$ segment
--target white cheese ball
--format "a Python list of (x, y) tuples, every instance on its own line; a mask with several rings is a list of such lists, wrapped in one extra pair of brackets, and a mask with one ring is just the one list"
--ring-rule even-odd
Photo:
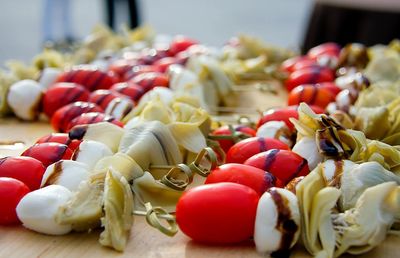
[(319, 150), (316, 141), (313, 137), (303, 137), (295, 144), (292, 150), (294, 152), (298, 154), (307, 160), (310, 170), (312, 170), (321, 162), (322, 162), (324, 157), (319, 153)]
[(61, 225), (57, 223), (55, 219), (58, 209), (69, 201), (72, 196), (71, 191), (64, 187), (59, 185), (52, 185), (33, 191), (24, 196), (19, 203), (16, 209), (17, 215), (24, 227), (37, 232), (52, 235), (61, 235), (69, 233), (72, 229), (71, 225)]
[(39, 107), (41, 99), (43, 95), (42, 89), (39, 83), (33, 80), (21, 80), (11, 85), (7, 98), (7, 102), (16, 116), (24, 120), (34, 120), (38, 118), (39, 112)]
[(75, 161), (83, 163), (87, 165), (89, 171), (91, 171), (94, 167), (97, 162), (104, 157), (113, 155), (113, 153), (110, 148), (106, 145), (100, 142), (89, 140), (83, 140), (75, 152), (72, 158)]
[(50, 67), (46, 67), (42, 72), (39, 79), (39, 83), (42, 88), (43, 89), (45, 90), (51, 87), (52, 84), (56, 82), (57, 77), (61, 74), (61, 70), (56, 68)]
[(71, 160), (61, 160), (48, 166), (42, 178), (41, 187), (48, 185), (60, 185), (65, 187), (73, 192), (78, 190), (79, 184), (83, 181), (88, 180), (90, 173), (89, 168), (86, 164), (79, 162)]

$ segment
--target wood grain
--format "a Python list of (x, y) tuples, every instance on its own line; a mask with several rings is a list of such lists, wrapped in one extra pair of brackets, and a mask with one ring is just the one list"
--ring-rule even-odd
[[(100, 231), (97, 230), (89, 233), (73, 233), (63, 236), (48, 236), (29, 231), (21, 226), (7, 227), (0, 227), (0, 258), (17, 257), (21, 258), (26, 257), (115, 257), (121, 258), (125, 257), (174, 258), (186, 257), (195, 258), (203, 258), (232, 257), (236, 258), (259, 257), (251, 240), (238, 245), (222, 246), (212, 246), (199, 244), (192, 241), (180, 232), (173, 237), (167, 237), (148, 225), (144, 218), (136, 216), (130, 237), (129, 244), (123, 254), (101, 246), (98, 242)], [(25, 145), (14, 149), (8, 147), (0, 146), (0, 157), (12, 155), (19, 155), (23, 150), (31, 145), (40, 137), (53, 131), (47, 121), (31, 123), (22, 122), (15, 119), (1, 119), (0, 124), (0, 142), (7, 141), (23, 141)], [(244, 91), (239, 93), (241, 106), (248, 108), (256, 108), (260, 110), (264, 110), (269, 107), (284, 106), (286, 95), (283, 91), (279, 91), (278, 95), (273, 95), (264, 92)], [(398, 257), (400, 239), (394, 236), (389, 236), (383, 244), (363, 256), (368, 258), (377, 257)], [(311, 257), (301, 246), (297, 246), (293, 251), (292, 257)]]

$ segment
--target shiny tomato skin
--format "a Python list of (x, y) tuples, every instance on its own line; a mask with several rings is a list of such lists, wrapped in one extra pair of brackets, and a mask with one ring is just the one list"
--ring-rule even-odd
[(169, 67), (170, 65), (179, 63), (179, 60), (177, 58), (173, 57), (166, 57), (162, 58), (153, 63), (154, 66), (158, 67), (158, 69), (160, 72), (165, 73)]
[(312, 59), (316, 59), (324, 55), (339, 57), (339, 56), (341, 49), (339, 45), (335, 43), (331, 42), (327, 42), (319, 45), (312, 48), (307, 52), (307, 56)]
[(46, 169), (41, 162), (31, 157), (16, 156), (14, 157), (6, 157), (0, 159), (0, 177), (10, 177), (19, 180), (29, 187), (30, 190), (35, 190), (39, 188), (44, 173)]
[(158, 86), (163, 87), (168, 87), (169, 85), (169, 81), (168, 76), (162, 73), (158, 72), (146, 72), (148, 73), (143, 73), (136, 76), (132, 79), (132, 82), (138, 85), (146, 92)]
[(203, 185), (190, 189), (181, 196), (176, 207), (176, 220), (180, 228), (184, 233), (195, 241), (212, 244), (233, 244), (247, 240), (253, 236), (256, 212), (259, 196), (254, 190), (244, 185), (227, 182), (219, 183)]
[(90, 92), (85, 88), (79, 84), (67, 82), (60, 82), (52, 85), (52, 87), (47, 90), (44, 95), (42, 105), (44, 113), (50, 118), (51, 118), (55, 111), (60, 108), (68, 104), (78, 101), (88, 101)]
[(184, 36), (178, 36), (174, 38), (170, 45), (169, 51), (170, 55), (174, 56), (180, 52), (184, 51), (193, 45), (198, 44), (198, 42), (197, 41)]
[(137, 102), (145, 92), (140, 86), (131, 81), (127, 82), (123, 82), (115, 84), (109, 89), (116, 92), (117, 92), (121, 94), (130, 98), (133, 102)]
[(309, 105), (314, 105), (319, 107), (323, 109), (330, 103), (335, 101), (335, 97), (329, 89), (321, 87), (317, 85), (300, 85), (296, 87), (289, 93), (288, 98), (288, 105), (297, 105), (303, 102)]
[[(250, 127), (242, 125), (233, 125), (233, 129), (238, 132), (241, 132), (250, 136), (253, 137), (256, 135), (256, 131)], [(233, 140), (223, 139), (219, 140), (217, 140), (224, 151), (226, 154), (228, 151), (235, 143)], [(228, 126), (221, 126), (212, 132), (212, 135), (224, 135), (228, 136), (232, 134)]]
[(0, 177), (0, 225), (11, 225), (19, 223), (19, 220), (16, 213), (16, 208), (19, 202), (26, 194), (30, 192), (29, 187), (22, 182), (16, 179), (7, 177)]
[(292, 123), (289, 119), (289, 118), (293, 118), (298, 119), (298, 113), (297, 108), (294, 108), (288, 107), (286, 108), (281, 108), (268, 110), (268, 111), (264, 113), (262, 118), (260, 118), (257, 124), (257, 128), (258, 128), (263, 124), (270, 121), (284, 121), (291, 131), (294, 129), (294, 125)]
[(96, 90), (92, 92), (91, 93), (87, 102), (93, 103), (97, 105), (103, 109), (105, 111), (108, 105), (113, 99), (121, 97), (123, 97), (125, 96), (117, 92), (110, 90), (106, 90), (102, 89), (100, 90)]
[(335, 77), (334, 76), (333, 72), (329, 68), (319, 67), (320, 68), (312, 67), (308, 67), (298, 70), (297, 70), (290, 74), (286, 81), (285, 80), (285, 85), (288, 91), (289, 92), (295, 88), (295, 87), (300, 85), (303, 84), (313, 84), (323, 82), (329, 82), (333, 81)]
[(97, 105), (93, 103), (87, 102), (75, 102), (62, 107), (57, 110), (52, 117), (51, 122), (52, 127), (57, 131), (60, 132), (66, 132), (68, 127), (68, 124), (75, 118), (84, 113), (93, 112), (103, 112), (103, 109)]
[(211, 171), (206, 180), (205, 184), (219, 183), (224, 182), (229, 182), (241, 184), (249, 187), (256, 191), (260, 196), (271, 187), (275, 186), (275, 177), (271, 174), (263, 170), (254, 167), (241, 164), (228, 163), (218, 167)]
[(256, 167), (262, 169), (271, 173), (278, 179), (277, 184), (278, 187), (283, 187), (291, 180), (296, 177), (301, 176), (306, 176), (310, 171), (308, 165), (307, 160), (303, 158), (297, 154), (293, 152), (288, 150), (283, 150), (273, 149), (268, 151), (257, 154), (251, 157), (244, 162), (244, 164)]
[(243, 163), (249, 158), (258, 153), (266, 151), (272, 149), (276, 149), (289, 150), (289, 147), (284, 143), (276, 139), (264, 137), (251, 137), (238, 142), (229, 149), (226, 156), (226, 163)]
[(104, 114), (105, 113), (95, 112), (91, 112), (87, 113), (84, 113), (77, 117), (72, 120), (69, 124), (67, 128), (67, 131), (71, 130), (74, 126), (81, 125), (92, 124), (102, 122), (108, 122), (116, 125), (122, 128), (124, 125), (123, 123), (116, 119), (112, 116)]
[(322, 88), (324, 88), (328, 89), (335, 97), (342, 89), (337, 86), (334, 82), (321, 82), (323, 83), (319, 83), (315, 85)]
[(71, 158), (73, 154), (72, 150), (68, 148), (68, 146), (63, 144), (57, 143), (53, 143), (50, 142), (46, 143), (42, 143), (33, 145), (22, 153), (21, 156), (25, 156), (32, 157), (42, 162), (45, 167), (49, 166), (51, 164), (63, 159), (63, 160), (67, 160)]
[(286, 71), (284, 72), (292, 73), (296, 64), (303, 61), (310, 60), (310, 58), (306, 56), (296, 56), (291, 58), (290, 58), (284, 61), (281, 66), (281, 70)]
[(77, 139), (72, 140), (70, 139), (68, 134), (66, 133), (53, 133), (46, 135), (38, 139), (36, 143), (41, 143), (52, 142), (64, 144), (66, 145), (73, 151), (80, 145), (81, 141), (82, 140), (75, 140)]

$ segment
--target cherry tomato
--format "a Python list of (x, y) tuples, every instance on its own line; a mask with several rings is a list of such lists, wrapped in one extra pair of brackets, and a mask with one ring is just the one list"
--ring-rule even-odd
[(63, 133), (52, 133), (39, 138), (36, 143), (43, 143), (52, 142), (64, 144), (66, 145), (73, 151), (80, 145), (81, 141), (82, 140), (75, 140), (77, 139), (71, 140), (68, 135), (69, 134)]
[(276, 185), (279, 187), (283, 187), (291, 180), (295, 177), (302, 176), (306, 176), (310, 171), (308, 165), (307, 160), (292, 151), (286, 150), (273, 149), (268, 151), (257, 154), (246, 160), (244, 164), (256, 167), (272, 173), (277, 179)]
[(133, 66), (137, 64), (136, 60), (120, 59), (115, 61), (109, 66), (109, 70), (113, 72), (119, 76), (120, 78), (124, 78), (125, 74), (133, 68)]
[(179, 60), (177, 58), (173, 57), (165, 57), (161, 59), (156, 61), (153, 65), (158, 67), (158, 70), (163, 73), (165, 73), (170, 65), (179, 63)]
[(258, 153), (266, 151), (272, 149), (276, 149), (289, 150), (289, 147), (284, 143), (276, 139), (271, 138), (259, 137), (251, 137), (238, 142), (229, 149), (226, 156), (226, 163), (243, 163), (249, 158)]
[(42, 177), (45, 171), (45, 168), (41, 162), (33, 158), (29, 157), (23, 157), (18, 156), (14, 157), (6, 157), (0, 159), (0, 177), (10, 177), (19, 180), (28, 186), (31, 190), (35, 190), (39, 188), (41, 183)]
[(115, 84), (110, 88), (110, 90), (115, 91), (130, 98), (132, 101), (137, 102), (142, 96), (145, 92), (140, 86), (135, 83), (131, 81), (127, 82), (123, 82)]
[(263, 170), (254, 167), (241, 164), (233, 164), (226, 164), (222, 165), (211, 171), (210, 176), (209, 174), (204, 184), (220, 183), (223, 182), (229, 182), (241, 184), (247, 186), (251, 188), (258, 193), (260, 197), (267, 190), (275, 185), (276, 178), (271, 174)]
[(68, 131), (72, 128), (77, 125), (92, 124), (102, 122), (108, 122), (116, 125), (120, 127), (123, 127), (123, 123), (118, 120), (112, 116), (97, 112), (88, 112), (90, 113), (85, 113), (73, 119), (69, 124), (67, 128), (67, 132)]
[(281, 70), (288, 72), (288, 73), (292, 73), (294, 70), (295, 65), (300, 62), (310, 60), (310, 58), (306, 56), (297, 56), (288, 59), (283, 62), (281, 66)]
[(132, 68), (132, 69), (126, 72), (123, 79), (124, 81), (128, 81), (143, 73), (158, 72), (159, 72), (158, 68), (157, 66), (149, 65), (138, 65), (133, 67)]
[(319, 83), (315, 85), (322, 88), (324, 88), (328, 89), (335, 97), (342, 89), (337, 86), (334, 82), (321, 82), (323, 83)]
[(60, 108), (68, 104), (78, 101), (88, 101), (90, 92), (82, 86), (78, 84), (74, 83), (69, 83), (63, 82), (65, 83), (56, 83), (50, 88), (46, 91), (44, 95), (42, 104), (44, 113), (50, 118), (51, 118), (55, 111)]
[(49, 166), (49, 165), (62, 159), (67, 160), (71, 158), (73, 154), (72, 150), (68, 148), (68, 146), (63, 144), (57, 143), (39, 143), (41, 144), (36, 144), (32, 146), (26, 150), (20, 155), (22, 156), (26, 156), (34, 158), (42, 162), (45, 167)]
[(324, 109), (328, 104), (335, 101), (335, 97), (330, 90), (322, 87), (318, 87), (318, 85), (301, 85), (296, 87), (289, 93), (288, 98), (288, 105), (296, 105), (304, 102), (310, 105), (315, 105), (320, 107)]
[(289, 118), (293, 118), (298, 119), (298, 113), (297, 108), (288, 107), (286, 108), (281, 108), (268, 110), (268, 111), (264, 113), (262, 118), (260, 118), (257, 124), (257, 128), (258, 128), (263, 124), (270, 121), (281, 121), (285, 122), (289, 129), (292, 130), (294, 129), (294, 125), (290, 122)]
[(329, 68), (319, 67), (320, 68), (312, 67), (307, 67), (309, 68), (304, 68), (300, 70), (295, 71), (289, 75), (289, 76), (285, 82), (286, 87), (289, 92), (294, 88), (302, 84), (313, 84), (323, 82), (329, 82), (334, 80), (334, 76), (333, 72)]
[(164, 74), (157, 72), (153, 72), (149, 73), (143, 73), (133, 78), (132, 81), (138, 85), (146, 92), (158, 86), (161, 87), (168, 87), (169, 85), (169, 81), (168, 77)]
[(191, 189), (184, 193), (179, 200), (176, 207), (176, 220), (183, 233), (196, 241), (215, 244), (222, 244), (237, 243), (248, 239), (253, 236), (256, 212), (259, 196), (254, 190), (244, 185), (227, 182), (199, 186)]
[(309, 59), (305, 59), (303, 60), (299, 60), (293, 67), (293, 72), (299, 70), (306, 68), (315, 68), (317, 69), (322, 67), (314, 60)]
[(309, 50), (307, 54), (308, 57), (315, 60), (319, 57), (326, 55), (331, 56), (339, 57), (339, 56), (341, 49), (339, 45), (335, 43), (331, 42), (327, 42), (314, 47)]
[(197, 44), (199, 43), (195, 40), (191, 39), (187, 37), (182, 36), (178, 36), (174, 38), (170, 45), (169, 53), (173, 56), (180, 52), (184, 51), (193, 45)]
[[(234, 131), (243, 133), (249, 136), (249, 137), (253, 137), (256, 135), (256, 131), (250, 127), (242, 125), (234, 125), (233, 127)], [(232, 132), (230, 131), (229, 126), (223, 126), (211, 132), (211, 135), (220, 136), (231, 136)], [(224, 151), (226, 154), (230, 148), (235, 144), (235, 141), (230, 139), (219, 139), (221, 140), (217, 140)]]
[(110, 88), (113, 84), (117, 83), (119, 80), (118, 76), (111, 72), (104, 72), (96, 68), (88, 66), (79, 66), (63, 73), (57, 78), (57, 82), (73, 82), (79, 84), (83, 86), (90, 91), (98, 89), (106, 89)]
[(138, 62), (145, 65), (153, 65), (154, 63), (155, 62), (165, 57), (171, 56), (169, 51), (168, 46), (160, 46), (156, 48), (147, 48), (143, 49), (140, 53), (140, 58), (139, 56)]
[(109, 90), (96, 90), (91, 93), (89, 98), (88, 101), (89, 102), (93, 103), (99, 106), (104, 110), (105, 110), (110, 102), (114, 99), (120, 97), (125, 97), (117, 92)]
[(16, 208), (19, 202), (26, 194), (30, 192), (30, 189), (22, 182), (16, 179), (7, 177), (0, 177), (0, 225), (10, 225), (20, 223), (16, 213)]
[(76, 117), (84, 113), (93, 112), (103, 112), (103, 109), (101, 108), (97, 105), (93, 103), (87, 102), (75, 102), (58, 109), (54, 114), (51, 120), (52, 127), (57, 131), (62, 132), (66, 132), (68, 128), (68, 124)]

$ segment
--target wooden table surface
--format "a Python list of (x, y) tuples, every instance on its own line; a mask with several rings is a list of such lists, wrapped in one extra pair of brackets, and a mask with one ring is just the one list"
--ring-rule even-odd
[[(144, 218), (136, 216), (129, 241), (124, 253), (120, 253), (101, 246), (98, 242), (100, 231), (94, 231), (90, 233), (73, 233), (63, 236), (48, 236), (29, 231), (21, 226), (5, 227), (0, 226), (0, 258), (15, 257), (21, 258), (26, 257), (152, 257), (156, 258), (205, 257), (209, 258), (220, 257), (261, 257), (255, 250), (254, 244), (250, 241), (238, 245), (224, 246), (209, 246), (196, 243), (192, 241), (180, 232), (173, 237), (167, 237), (148, 225)], [(0, 146), (0, 157), (18, 155), (40, 137), (53, 131), (47, 122), (39, 122), (31, 123), (21, 122), (15, 119), (1, 119), (0, 124), (0, 142), (11, 141), (20, 141), (24, 143), (13, 146)], [(252, 108), (256, 107), (262, 110), (268, 107), (283, 105), (287, 94), (281, 92), (277, 95), (272, 96), (266, 93), (254, 92), (241, 92), (241, 106)], [(361, 257), (398, 257), (400, 249), (400, 239), (390, 235), (384, 243)], [(294, 249), (292, 257), (310, 257), (300, 245)]]

